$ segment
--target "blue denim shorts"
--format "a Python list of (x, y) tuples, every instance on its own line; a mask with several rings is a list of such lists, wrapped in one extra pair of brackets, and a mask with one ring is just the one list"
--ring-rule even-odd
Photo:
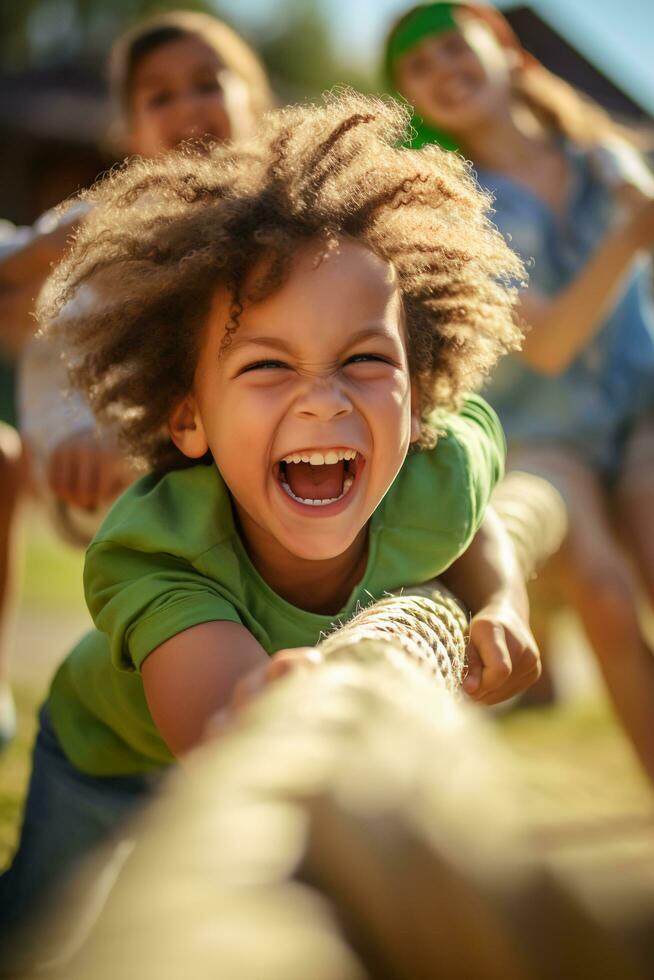
[(79, 862), (95, 848), (115, 837), (119, 842), (121, 827), (130, 816), (151, 798), (163, 776), (160, 772), (124, 776), (96, 777), (81, 772), (65, 757), (52, 726), (46, 704), (40, 711), (40, 725), (33, 753), (33, 764), (19, 843), (11, 865), (0, 878), (0, 964), (4, 964), (3, 947), (19, 927), (36, 916), (51, 892), (67, 878)]

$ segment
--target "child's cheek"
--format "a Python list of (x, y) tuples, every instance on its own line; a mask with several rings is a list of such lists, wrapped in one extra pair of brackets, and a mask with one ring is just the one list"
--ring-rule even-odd
[(410, 406), (411, 396), (411, 389), (410, 380), (407, 372), (397, 369), (386, 377), (370, 387), (367, 393), (368, 397), (375, 405), (376, 409), (389, 414), (401, 413)]

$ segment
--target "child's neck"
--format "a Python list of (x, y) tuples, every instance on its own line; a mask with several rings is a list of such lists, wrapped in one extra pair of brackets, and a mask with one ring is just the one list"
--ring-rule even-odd
[(363, 528), (351, 546), (342, 554), (329, 559), (313, 560), (299, 558), (268, 538), (264, 542), (256, 527), (243, 527), (243, 521), (239, 521), (241, 535), (251, 561), (261, 576), (271, 589), (290, 604), (309, 612), (325, 615), (334, 615), (342, 609), (353, 590), (365, 574), (368, 550), (367, 526)]

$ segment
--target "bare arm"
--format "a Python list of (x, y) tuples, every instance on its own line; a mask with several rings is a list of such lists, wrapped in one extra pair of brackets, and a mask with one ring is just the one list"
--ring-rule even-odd
[(210, 717), (228, 705), (233, 691), (239, 681), (249, 672), (265, 665), (269, 659), (266, 652), (245, 627), (239, 624), (225, 621), (205, 623), (191, 628), (173, 637), (154, 650), (143, 663), (142, 674), (147, 702), (155, 724), (174, 755), (182, 755), (200, 741)]
[(517, 561), (513, 545), (502, 523), (493, 508), (489, 506), (486, 511), (483, 522), (468, 548), (440, 578), (443, 583), (462, 601), (473, 614), (492, 602), (503, 601), (511, 603), (521, 615), (527, 618), (529, 614), (529, 604), (524, 580)]
[(441, 577), (444, 584), (465, 603), (472, 613), (468, 653), (468, 674), (464, 683), (464, 690), (478, 701), (488, 704), (497, 703), (522, 691), (540, 676), (540, 660), (537, 646), (529, 628), (529, 605), (526, 589), (511, 540), (496, 513), (489, 507), (479, 530), (468, 548)]
[(32, 286), (19, 286), (6, 288), (0, 285), (0, 346), (5, 354), (12, 356), (18, 354), (25, 345), (36, 328), (36, 324), (32, 314), (35, 297)]
[(69, 237), (80, 215), (68, 222), (60, 224), (51, 232), (38, 234), (27, 243), (0, 260), (0, 343), (9, 352), (17, 352), (33, 333), (36, 325), (32, 316), (35, 300), (52, 268), (62, 257)]
[(520, 356), (531, 366), (544, 374), (556, 375), (564, 371), (599, 329), (611, 307), (637, 253), (654, 245), (654, 201), (643, 199), (644, 203), (619, 226), (608, 233), (582, 271), (570, 285), (552, 299), (530, 286), (521, 303), (520, 312), (528, 328)]
[(195, 626), (173, 637), (154, 650), (143, 663), (142, 674), (147, 702), (157, 728), (175, 756), (181, 756), (198, 744), (211, 729), (211, 723), (220, 713), (226, 718), (232, 717), (254, 698), (271, 682), (300, 667), (314, 666), (321, 661), (320, 652), (314, 648), (302, 647), (279, 651), (271, 658), (244, 625), (227, 621), (216, 621)]
[(0, 260), (0, 285), (5, 289), (41, 284), (48, 275), (52, 265), (60, 260), (63, 255), (68, 239), (79, 220), (80, 216), (76, 211), (69, 220), (62, 219), (52, 231), (37, 233), (25, 244), (11, 252)]

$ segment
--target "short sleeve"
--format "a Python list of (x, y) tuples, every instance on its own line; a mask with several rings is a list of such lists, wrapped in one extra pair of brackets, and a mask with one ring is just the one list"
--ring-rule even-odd
[(411, 582), (427, 581), (445, 571), (466, 549), (480, 526), (494, 486), (503, 474), (505, 447), (503, 432), (494, 411), (479, 396), (469, 396), (459, 413), (435, 412), (431, 420), (439, 434), (437, 446), (410, 454), (381, 507), (376, 522), (383, 545), (383, 557), (380, 550), (378, 583), (386, 591)]
[(476, 395), (468, 395), (459, 414), (449, 416), (445, 428), (449, 451), (458, 454), (461, 478), (467, 504), (467, 517), (464, 535), (468, 544), (479, 528), (494, 488), (503, 475), (506, 452), (506, 442), (498, 416), (484, 399)]
[(233, 605), (218, 592), (214, 581), (198, 572), (188, 561), (168, 554), (142, 552), (103, 538), (92, 544), (87, 553), (84, 574), (85, 596), (95, 626), (108, 637), (113, 665), (120, 670), (140, 671), (143, 662), (152, 650), (173, 636), (193, 626), (212, 621), (242, 622)]

